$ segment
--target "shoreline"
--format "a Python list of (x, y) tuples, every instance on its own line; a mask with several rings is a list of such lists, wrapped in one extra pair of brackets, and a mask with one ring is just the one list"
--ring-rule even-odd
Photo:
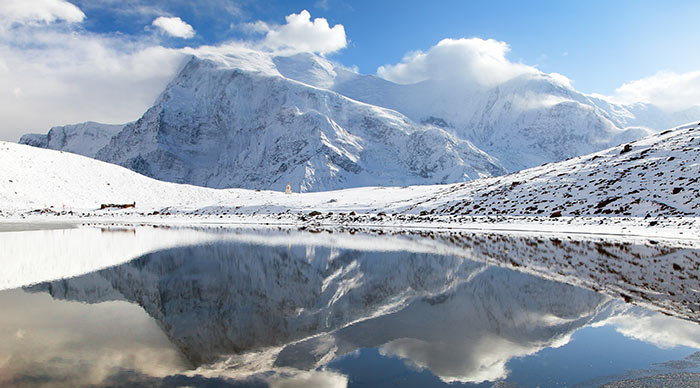
[[(454, 224), (431, 222), (407, 224), (392, 223), (387, 220), (372, 223), (300, 222), (289, 216), (263, 215), (194, 220), (190, 217), (175, 217), (160, 219), (115, 213), (110, 217), (100, 217), (54, 220), (44, 217), (34, 217), (10, 224), (7, 220), (1, 220), (0, 243), (8, 257), (15, 257), (6, 272), (2, 290), (82, 274), (120, 264), (154, 251), (198, 244), (238, 242), (274, 246), (309, 245), (369, 251), (408, 252), (454, 256), (492, 266), (496, 266), (587, 289), (684, 319), (700, 323), (700, 306), (696, 298), (698, 258), (700, 250), (700, 239), (687, 237), (669, 228), (632, 228), (632, 219), (623, 225), (592, 224), (581, 220), (565, 229), (562, 224), (553, 221), (536, 223), (511, 218), (492, 223)], [(39, 239), (48, 239), (46, 244), (35, 244)], [(19, 233), (9, 232), (9, 224)]]
[(632, 239), (659, 238), (667, 240), (680, 240), (700, 247), (700, 217), (611, 217), (599, 216), (561, 217), (557, 218), (530, 216), (466, 216), (458, 217), (425, 215), (370, 213), (351, 215), (329, 212), (325, 214), (315, 212), (244, 214), (196, 214), (181, 212), (154, 215), (132, 211), (111, 211), (100, 214), (95, 212), (49, 213), (40, 214), (33, 211), (0, 218), (0, 232), (52, 229), (65, 229), (83, 225), (108, 226), (117, 224), (124, 226), (141, 226), (235, 228), (275, 227), (310, 231), (342, 229), (370, 232), (374, 230), (395, 231), (419, 231), (491, 232), (505, 234), (540, 234), (589, 235), (617, 239)]

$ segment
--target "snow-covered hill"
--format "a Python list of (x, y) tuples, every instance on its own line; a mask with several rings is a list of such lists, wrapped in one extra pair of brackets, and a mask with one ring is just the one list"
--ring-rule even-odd
[(449, 186), (421, 205), (428, 207), (431, 213), (457, 215), (539, 215), (555, 217), (564, 216), (601, 215), (646, 217), (651, 216), (700, 216), (700, 124), (690, 124), (600, 152), (526, 170), (496, 179), (487, 179), (465, 184)]
[(28, 134), (24, 135), (20, 138), (19, 143), (38, 147), (65, 151), (91, 157), (94, 157), (98, 150), (108, 144), (111, 138), (124, 128), (125, 124), (117, 125), (104, 124), (93, 122), (87, 122), (78, 124), (61, 126), (51, 128), (47, 134)]

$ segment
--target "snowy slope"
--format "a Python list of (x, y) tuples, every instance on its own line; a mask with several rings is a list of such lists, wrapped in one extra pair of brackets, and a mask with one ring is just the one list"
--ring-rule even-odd
[(125, 124), (117, 125), (104, 124), (93, 122), (87, 122), (78, 124), (61, 126), (51, 128), (47, 134), (27, 134), (22, 136), (19, 141), (20, 144), (25, 144), (37, 147), (65, 151), (87, 156), (94, 157), (98, 150), (104, 147), (110, 140), (115, 135), (124, 128)]
[(499, 179), (486, 179), (466, 184), (449, 186), (423, 205), (436, 214), (469, 215), (522, 215), (567, 216), (595, 215), (630, 216), (700, 216), (700, 124), (690, 124), (633, 142), (596, 153), (522, 171)]
[(412, 203), (415, 198), (432, 194), (439, 186), (413, 186), (401, 188), (368, 187), (325, 192), (286, 195), (281, 191), (258, 191), (242, 189), (213, 189), (159, 181), (139, 174), (122, 167), (73, 154), (4, 142), (0, 142), (0, 183), (0, 216), (11, 217), (23, 217), (30, 214), (71, 216), (84, 213), (94, 215), (120, 213), (119, 211), (99, 211), (100, 204), (118, 204), (137, 203), (133, 214), (144, 214), (155, 211), (171, 213), (190, 212), (201, 209), (203, 214), (262, 213), (282, 213), (289, 210), (307, 211), (312, 208), (346, 209), (361, 212), (369, 212), (388, 207), (391, 202)]
[(162, 180), (217, 188), (236, 187), (255, 189), (281, 189), (290, 181), (295, 191), (314, 191), (376, 185), (382, 186), (456, 182), (502, 174), (506, 171), (494, 160), (468, 142), (455, 137), (438, 127), (417, 125), (399, 113), (354, 101), (327, 90), (319, 89), (275, 75), (229, 68), (211, 60), (193, 57), (162, 94), (154, 106), (139, 121), (128, 125), (97, 154), (98, 159), (122, 165), (141, 173)]
[(53, 207), (56, 212), (68, 209), (96, 209), (103, 203), (128, 203), (137, 202), (139, 207), (160, 206), (166, 203), (176, 203), (181, 206), (209, 203), (224, 203), (233, 196), (226, 192), (165, 183), (140, 175), (122, 167), (73, 154), (4, 142), (0, 142), (0, 178), (2, 182), (0, 194), (0, 209), (5, 212), (15, 209), (40, 209)]
[(343, 214), (351, 212), (375, 214), (381, 212), (420, 216), (426, 220), (438, 219), (447, 222), (462, 222), (457, 218), (465, 216), (608, 216), (623, 217), (700, 216), (700, 162), (700, 128), (697, 124), (684, 126), (594, 154), (534, 168), (502, 177), (482, 179), (469, 183), (446, 185), (395, 187), (368, 187), (313, 193), (287, 195), (279, 191), (258, 191), (239, 189), (219, 190), (164, 182), (151, 179), (124, 168), (77, 155), (9, 143), (0, 143), (0, 215), (15, 216), (53, 207), (53, 211), (61, 211), (64, 207), (93, 214), (101, 203), (137, 203), (136, 212), (142, 214), (167, 208), (172, 213), (190, 213), (200, 208), (204, 214), (216, 215), (261, 213), (268, 214), (316, 210), (336, 213), (324, 219), (328, 222), (351, 223), (370, 221), (366, 216)]

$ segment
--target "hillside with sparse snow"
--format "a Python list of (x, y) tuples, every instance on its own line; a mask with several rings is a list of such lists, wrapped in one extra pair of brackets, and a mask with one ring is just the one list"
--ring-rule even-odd
[(445, 215), (538, 215), (554, 217), (591, 215), (596, 216), (700, 216), (700, 124), (691, 124), (593, 154), (537, 167), (499, 178), (482, 180), (470, 183), (446, 187), (429, 200), (420, 205), (424, 208), (429, 208), (431, 213)]

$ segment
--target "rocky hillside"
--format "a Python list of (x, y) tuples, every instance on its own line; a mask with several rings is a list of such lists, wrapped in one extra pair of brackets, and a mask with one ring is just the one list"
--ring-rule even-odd
[(700, 216), (700, 123), (684, 126), (596, 153), (526, 170), (503, 177), (449, 186), (421, 203), (422, 208), (433, 214), (452, 215), (537, 215), (554, 217), (590, 215), (615, 216)]

